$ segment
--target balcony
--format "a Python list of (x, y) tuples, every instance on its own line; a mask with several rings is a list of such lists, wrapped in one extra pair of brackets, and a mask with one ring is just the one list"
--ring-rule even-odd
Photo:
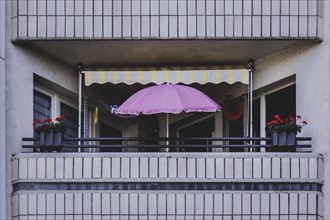
[[(313, 1), (301, 0), (296, 1), (284, 0), (279, 1), (253, 0), (236, 1), (232, 0), (199, 0), (191, 1), (179, 0), (175, 1), (155, 0), (112, 0), (95, 1), (89, 0), (77, 1), (15, 0), (12, 3), (12, 38), (14, 42), (34, 45), (44, 50), (70, 64), (81, 62), (87, 67), (119, 65), (127, 66), (120, 57), (130, 59), (130, 65), (147, 65), (153, 63), (162, 64), (158, 58), (153, 61), (152, 57), (169, 54), (166, 64), (176, 65), (178, 58), (183, 64), (207, 65), (216, 63), (229, 64), (244, 64), (250, 59), (257, 59), (275, 52), (296, 43), (300, 40), (314, 41), (318, 42), (322, 40), (323, 18), (323, 7), (322, 0)], [(226, 50), (226, 56), (213, 52)], [(93, 54), (92, 58), (81, 54), (81, 50), (87, 54)], [(207, 59), (200, 61), (203, 56), (201, 53), (206, 55)], [(174, 52), (180, 52), (176, 57), (172, 58)], [(105, 53), (104, 48), (113, 48)], [(191, 50), (192, 46), (196, 49), (192, 54)]]
[(259, 218), (266, 219), (277, 218), (322, 219), (323, 213), (323, 159), (320, 155), (309, 153), (219, 153), (210, 153), (22, 153), (15, 155), (12, 159), (12, 181), (14, 192), (12, 196), (12, 219), (30, 218), (89, 219), (196, 219), (251, 219)]

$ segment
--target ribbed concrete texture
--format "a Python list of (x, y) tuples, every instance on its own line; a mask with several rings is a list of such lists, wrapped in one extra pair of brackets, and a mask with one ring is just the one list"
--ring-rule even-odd
[[(280, 153), (276, 154), (260, 153), (231, 154), (227, 153), (173, 153), (169, 154), (161, 153), (62, 153), (55, 154), (45, 153), (25, 153), (14, 156), (12, 163), (12, 172), (14, 191), (12, 198), (12, 215), (14, 219), (27, 218), (46, 218), (129, 219), (269, 219), (287, 218), (312, 219), (323, 219), (323, 194), (321, 189), (323, 184), (323, 158), (318, 154)], [(251, 190), (250, 186), (262, 186), (257, 190)], [(224, 186), (221, 190), (216, 186)], [(313, 184), (317, 187), (308, 187)]]
[(322, 38), (323, 1), (296, 1), (284, 0), (280, 1), (258, 0), (232, 0), (220, 1), (216, 0), (178, 1), (147, 0), (137, 1), (133, 0), (113, 1), (109, 0), (99, 1), (88, 0), (76, 1), (57, 1), (47, 0), (43, 1), (27, 0), (12, 0), (12, 17), (13, 39), (52, 39), (57, 38), (74, 39), (89, 38), (110, 39), (175, 38), (255, 38)]

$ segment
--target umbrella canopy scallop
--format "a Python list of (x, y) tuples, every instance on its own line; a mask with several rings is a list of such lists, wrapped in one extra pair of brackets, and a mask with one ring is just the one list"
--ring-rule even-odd
[(204, 93), (194, 88), (188, 86), (172, 84), (164, 84), (162, 85), (157, 85), (146, 88), (139, 91), (133, 95), (128, 99), (116, 110), (116, 114), (131, 115), (149, 115), (161, 113), (169, 113), (178, 114), (182, 112), (215, 112), (222, 109), (219, 105)]

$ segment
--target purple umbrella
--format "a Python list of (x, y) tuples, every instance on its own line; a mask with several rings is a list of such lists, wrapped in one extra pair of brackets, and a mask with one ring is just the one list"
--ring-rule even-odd
[[(202, 92), (194, 88), (182, 85), (168, 84), (161, 85), (157, 85), (146, 88), (139, 91), (133, 95), (128, 99), (116, 110), (116, 114), (129, 115), (142, 115), (140, 114), (148, 115), (161, 113), (169, 113), (178, 114), (182, 112), (215, 112), (221, 109), (219, 105), (206, 95)], [(169, 123), (167, 114), (167, 138), (169, 134), (168, 127)]]

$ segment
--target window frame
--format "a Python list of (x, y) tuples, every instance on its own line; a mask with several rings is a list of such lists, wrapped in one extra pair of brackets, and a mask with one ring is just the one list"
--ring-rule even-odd
[(60, 115), (61, 113), (61, 103), (62, 103), (77, 110), (78, 110), (78, 106), (77, 102), (75, 102), (56, 93), (56, 91), (51, 91), (38, 84), (36, 85), (34, 85), (33, 90), (35, 90), (49, 97), (50, 97), (51, 101), (51, 118), (54, 119)]

